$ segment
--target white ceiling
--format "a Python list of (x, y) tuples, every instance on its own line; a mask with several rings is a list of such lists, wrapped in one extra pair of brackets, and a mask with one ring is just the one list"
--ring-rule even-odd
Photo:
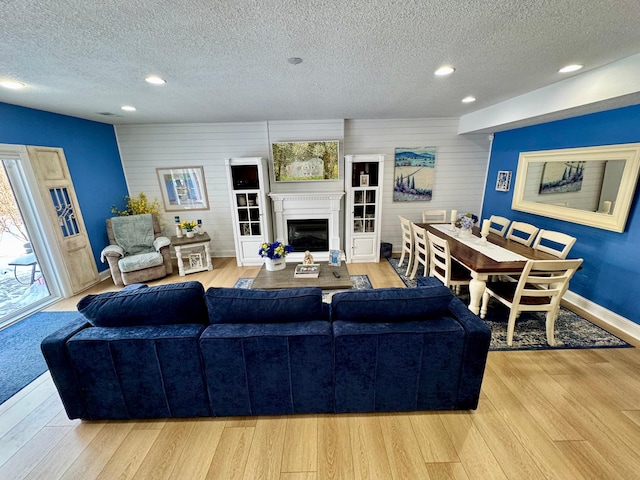
[[(640, 0), (138, 0), (14, 0), (2, 3), (0, 14), (0, 78), (13, 78), (29, 86), (19, 91), (0, 89), (0, 101), (114, 124), (261, 121), (268, 120), (457, 117), (568, 78), (557, 70), (568, 63), (583, 63), (585, 72), (640, 52)], [(435, 77), (433, 72), (444, 63), (456, 66), (456, 73), (446, 78)], [(143, 81), (151, 73), (167, 79), (167, 85), (157, 87)], [(460, 100), (469, 94), (478, 98), (474, 104), (463, 104)], [(302, 57), (300, 65), (288, 64), (288, 57)], [(122, 112), (121, 105), (134, 105), (137, 112)], [(107, 117), (97, 112), (114, 113)]]

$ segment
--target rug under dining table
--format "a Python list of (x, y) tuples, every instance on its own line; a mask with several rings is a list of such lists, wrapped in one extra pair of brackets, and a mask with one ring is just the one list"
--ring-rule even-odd
[[(548, 345), (546, 341), (545, 313), (537, 312), (526, 312), (522, 313), (516, 323), (512, 348), (508, 346), (506, 341), (507, 321), (510, 309), (491, 297), (489, 304), (487, 314), (484, 321), (492, 330), (492, 337), (490, 350), (533, 350), (566, 349), (611, 348), (624, 348), (633, 346), (565, 307), (561, 307), (555, 326), (555, 346)], [(408, 278), (405, 274), (407, 263), (405, 259), (403, 267), (398, 267), (399, 258), (389, 258), (388, 261), (408, 288), (413, 288), (417, 286), (417, 278), (423, 276), (423, 266), (419, 265), (415, 279)], [(469, 296), (467, 287), (461, 287), (461, 292), (457, 295), (464, 303), (469, 304)]]

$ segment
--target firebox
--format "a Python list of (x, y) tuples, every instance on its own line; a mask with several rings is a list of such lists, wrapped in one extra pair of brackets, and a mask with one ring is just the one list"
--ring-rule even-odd
[(295, 252), (303, 252), (307, 250), (314, 252), (329, 251), (329, 228), (328, 219), (303, 219), (301, 220), (287, 220), (288, 242), (293, 247)]

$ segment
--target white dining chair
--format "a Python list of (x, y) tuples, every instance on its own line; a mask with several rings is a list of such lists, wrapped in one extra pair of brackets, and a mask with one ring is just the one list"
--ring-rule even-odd
[(413, 236), (411, 226), (412, 222), (402, 216), (399, 216), (401, 225), (402, 245), (401, 256), (397, 267), (402, 267), (406, 256), (408, 262), (405, 276), (409, 276), (413, 262), (414, 255)]
[(576, 238), (560, 232), (552, 231), (542, 229), (538, 234), (533, 244), (533, 248), (550, 254), (565, 260), (569, 252), (576, 241)]
[(489, 220), (490, 222), (490, 226), (489, 231), (499, 236), (504, 237), (510, 223), (509, 219), (505, 217), (494, 215), (492, 215)]
[(488, 282), (483, 294), (482, 305), (482, 311), (486, 311), (490, 297), (495, 298), (510, 309), (507, 330), (507, 345), (512, 346), (516, 320), (522, 312), (546, 312), (546, 331), (547, 343), (551, 346), (555, 345), (554, 333), (556, 320), (560, 306), (560, 300), (568, 288), (569, 281), (582, 263), (583, 259), (569, 260), (528, 260), (517, 282), (509, 281)]
[(447, 223), (447, 209), (442, 209), (440, 210), (424, 210), (422, 213), (422, 223)]
[(539, 230), (539, 228), (525, 222), (521, 222), (513, 221), (510, 226), (505, 238), (518, 242), (527, 246), (531, 246), (534, 239)]
[(419, 264), (423, 265), (424, 269), (423, 277), (429, 276), (429, 255), (427, 233), (425, 229), (413, 223), (411, 225), (413, 236), (414, 251), (413, 268), (410, 278), (415, 279)]
[(451, 257), (449, 244), (447, 240), (429, 232), (427, 232), (430, 259), (429, 260), (429, 276), (437, 278), (446, 286), (453, 289), (457, 294), (461, 285), (469, 285), (472, 277), (469, 270)]

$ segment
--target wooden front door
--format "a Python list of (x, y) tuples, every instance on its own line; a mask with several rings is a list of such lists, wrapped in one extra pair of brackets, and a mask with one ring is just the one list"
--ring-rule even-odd
[(82, 216), (64, 154), (63, 150), (59, 148), (29, 146), (27, 149), (30, 160), (47, 213), (48, 218), (51, 223), (60, 256), (65, 269), (64, 273), (74, 294), (86, 289), (99, 281), (99, 276)]

